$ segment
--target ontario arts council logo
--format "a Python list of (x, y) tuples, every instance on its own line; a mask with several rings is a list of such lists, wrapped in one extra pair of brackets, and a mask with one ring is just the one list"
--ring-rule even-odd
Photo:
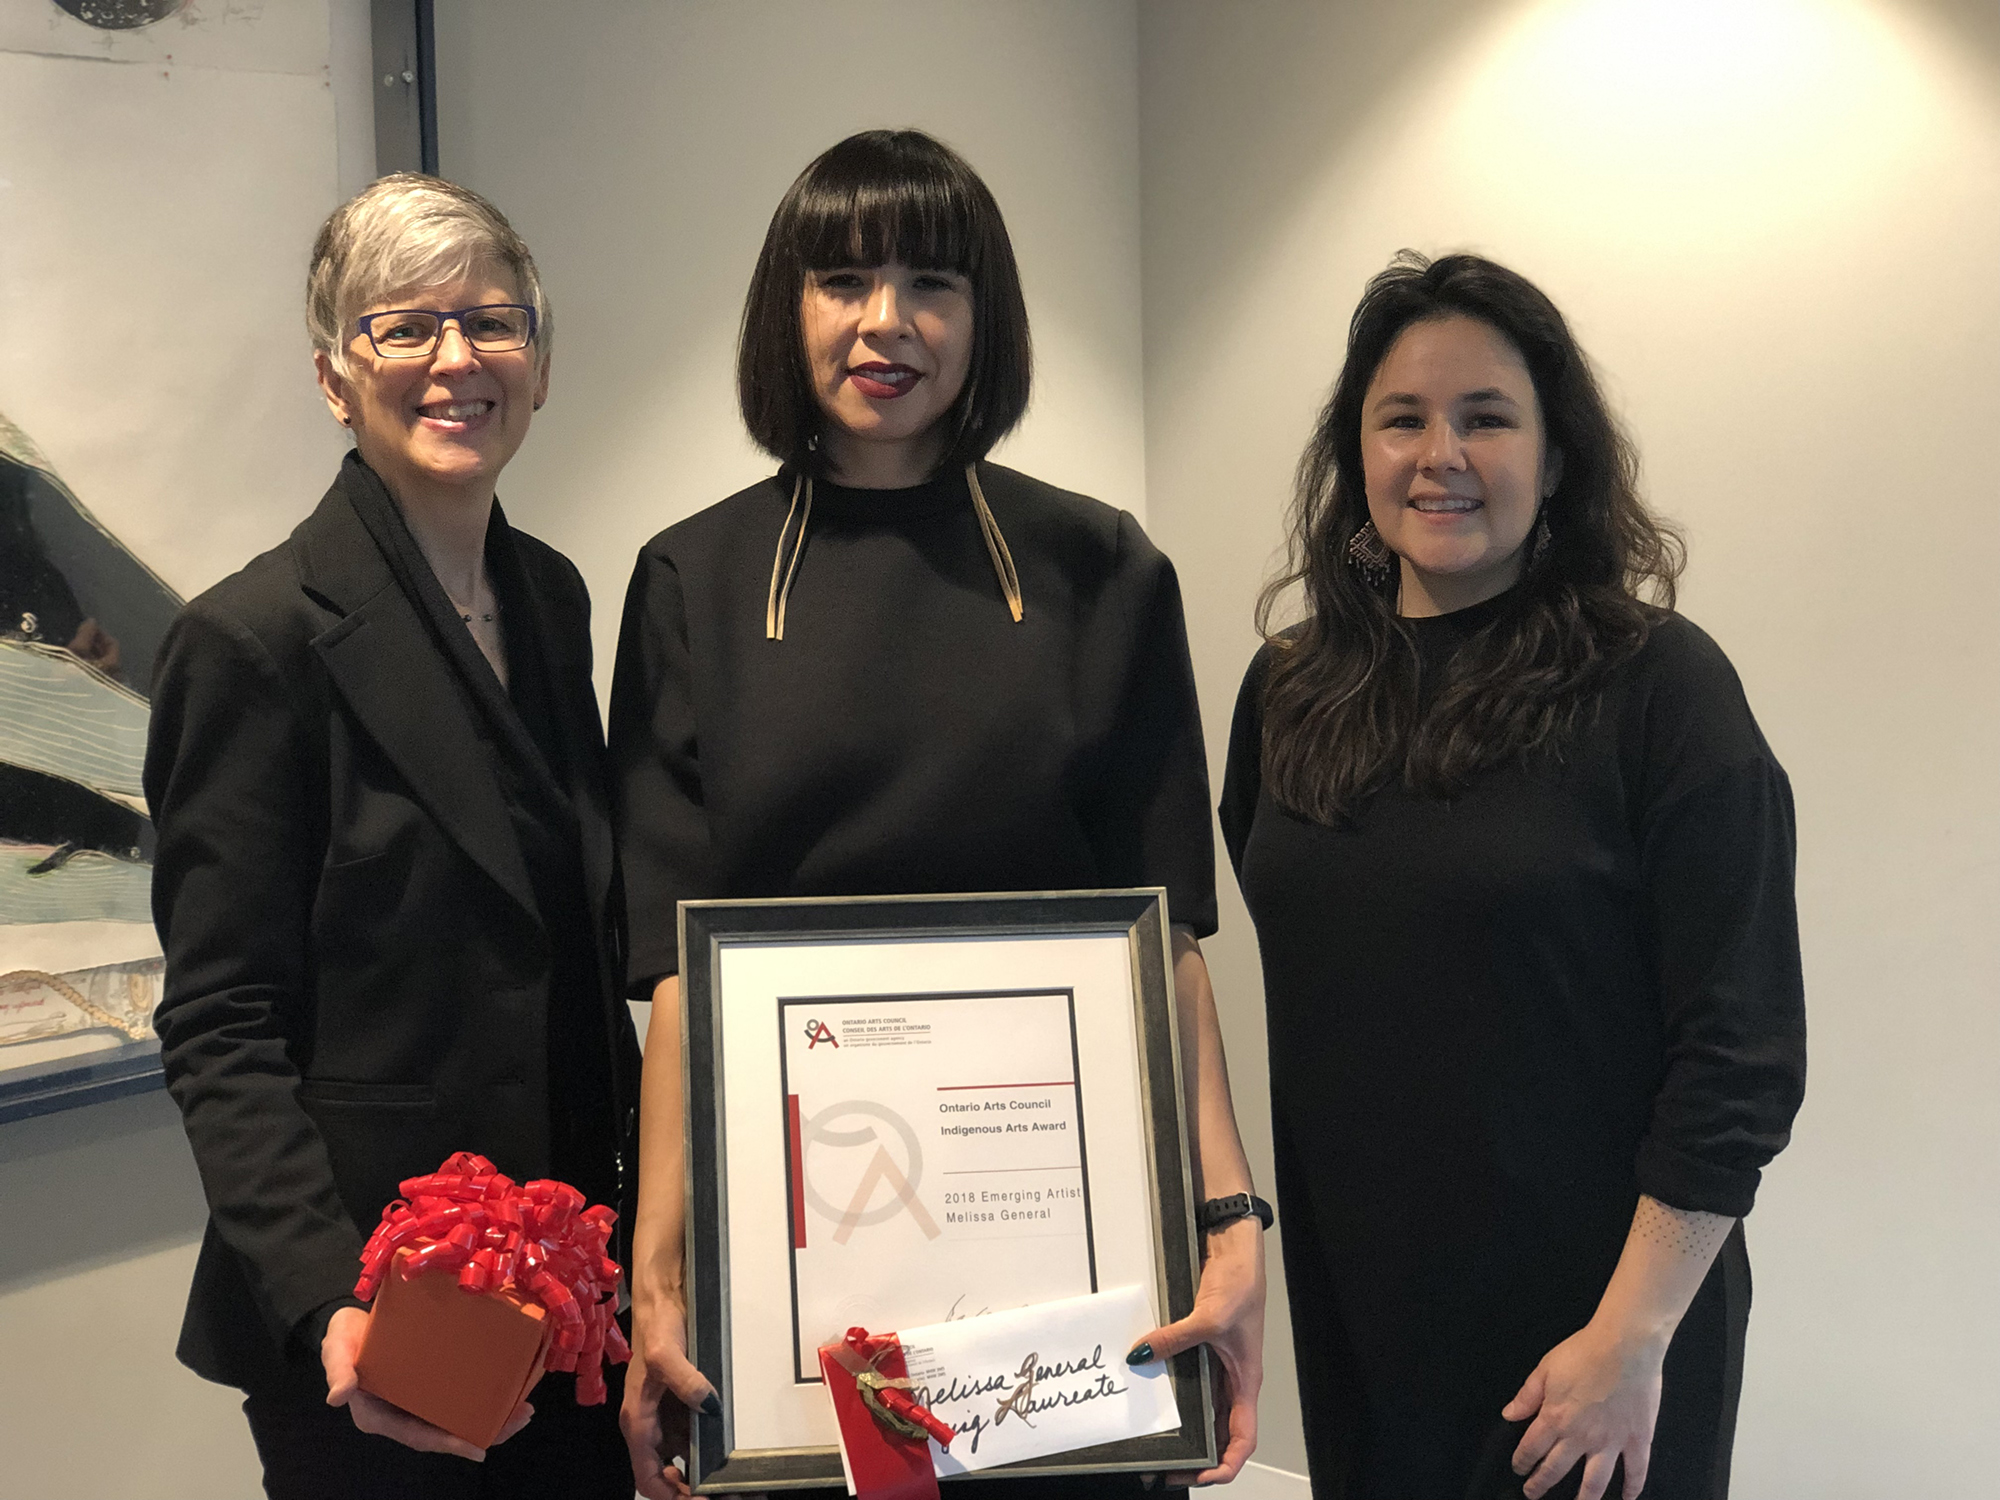
[(816, 1019), (809, 1019), (805, 1025), (805, 1035), (808, 1041), (808, 1051), (812, 1050), (823, 1042), (838, 1049), (839, 1043), (831, 1029), (823, 1022)]
[[(900, 1115), (877, 1102), (857, 1099), (829, 1105), (801, 1123), (803, 1197), (818, 1214), (835, 1223), (833, 1242), (845, 1245), (856, 1229), (879, 1224), (907, 1212), (927, 1239), (936, 1239), (941, 1232), (915, 1191), (923, 1176), (922, 1152), (915, 1132)], [(822, 1193), (815, 1177), (834, 1177), (843, 1184), (834, 1188), (835, 1202)], [(856, 1152), (863, 1155), (859, 1176), (851, 1176)], [(836, 1122), (852, 1122), (847, 1129), (837, 1128)], [(817, 1155), (821, 1171), (813, 1170)]]

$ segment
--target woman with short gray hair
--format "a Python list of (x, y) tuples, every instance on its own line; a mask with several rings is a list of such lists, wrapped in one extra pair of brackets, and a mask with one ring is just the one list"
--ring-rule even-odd
[(308, 324), (321, 394), (355, 441), (325, 497), (288, 540), (189, 603), (160, 651), (144, 784), (159, 835), (153, 901), (168, 968), (156, 1025), (210, 1207), (178, 1353), (201, 1376), (239, 1387), (272, 1497), (631, 1495), (631, 1476), (616, 1423), (621, 1371), (605, 1405), (579, 1406), (574, 1375), (546, 1375), (490, 1450), (480, 1450), (357, 1388), (354, 1365), (369, 1314), (352, 1295), (362, 1243), (399, 1186), (462, 1149), (481, 1153), (516, 1180), (555, 1176), (623, 1210), (637, 1058), (610, 913), (614, 876), (584, 583), (568, 559), (508, 525), (494, 487), (548, 393), (550, 310), (527, 247), (499, 212), (474, 193), (432, 177), (397, 173), (337, 209), (318, 235), (308, 280)]
[(384, 176), (329, 217), (317, 236), (308, 278), (306, 323), (317, 361), (321, 356), (346, 375), (354, 320), (371, 304), (410, 287), (441, 287), (481, 269), (506, 273), (518, 298), (532, 316), (534, 362), (545, 381), (553, 331), (552, 313), (530, 251), (508, 221), (482, 197), (453, 183), (411, 172)]

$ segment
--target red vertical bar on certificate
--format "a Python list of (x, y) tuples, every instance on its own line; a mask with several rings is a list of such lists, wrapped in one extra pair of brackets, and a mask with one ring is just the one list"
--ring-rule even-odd
[(802, 1139), (799, 1095), (787, 1094), (787, 1103), (791, 1209), (793, 1240), (793, 1249), (803, 1249), (807, 1247), (804, 1193)]

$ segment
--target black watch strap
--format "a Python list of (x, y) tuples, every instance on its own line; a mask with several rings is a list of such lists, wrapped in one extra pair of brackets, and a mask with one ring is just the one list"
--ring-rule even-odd
[(1198, 1227), (1205, 1232), (1240, 1219), (1255, 1216), (1266, 1230), (1274, 1224), (1275, 1214), (1270, 1203), (1254, 1194), (1242, 1193), (1225, 1197), (1206, 1200), (1200, 1206), (1196, 1215)]

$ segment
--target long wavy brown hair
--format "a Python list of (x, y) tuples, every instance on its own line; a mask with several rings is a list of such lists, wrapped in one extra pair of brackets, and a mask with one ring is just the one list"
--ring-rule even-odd
[[(1672, 608), (1685, 548), (1677, 531), (1650, 511), (1638, 494), (1636, 454), (1603, 400), (1586, 358), (1554, 304), (1524, 277), (1487, 259), (1462, 253), (1433, 260), (1405, 250), (1369, 283), (1352, 319), (1344, 364), (1298, 467), (1285, 566), (1261, 591), (1256, 623), (1274, 649), (1263, 689), (1263, 775), (1278, 803), (1317, 822), (1338, 822), (1367, 793), (1396, 779), (1421, 794), (1450, 797), (1482, 770), (1545, 749), (1557, 752), (1595, 702), (1609, 672), (1636, 653), (1663, 612)], [(1541, 509), (1551, 541), (1507, 596), (1506, 607), (1457, 651), (1435, 693), (1423, 694), (1414, 635), (1397, 611), (1398, 568), (1381, 587), (1372, 586), (1350, 559), (1349, 543), (1369, 518), (1363, 475), (1361, 420), (1366, 389), (1397, 338), (1414, 323), (1457, 315), (1479, 319), (1503, 335), (1524, 359), (1538, 399), (1549, 449), (1562, 455), (1560, 482)], [(1306, 618), (1290, 628), (1272, 628), (1281, 605), (1295, 584), (1302, 589)]]

